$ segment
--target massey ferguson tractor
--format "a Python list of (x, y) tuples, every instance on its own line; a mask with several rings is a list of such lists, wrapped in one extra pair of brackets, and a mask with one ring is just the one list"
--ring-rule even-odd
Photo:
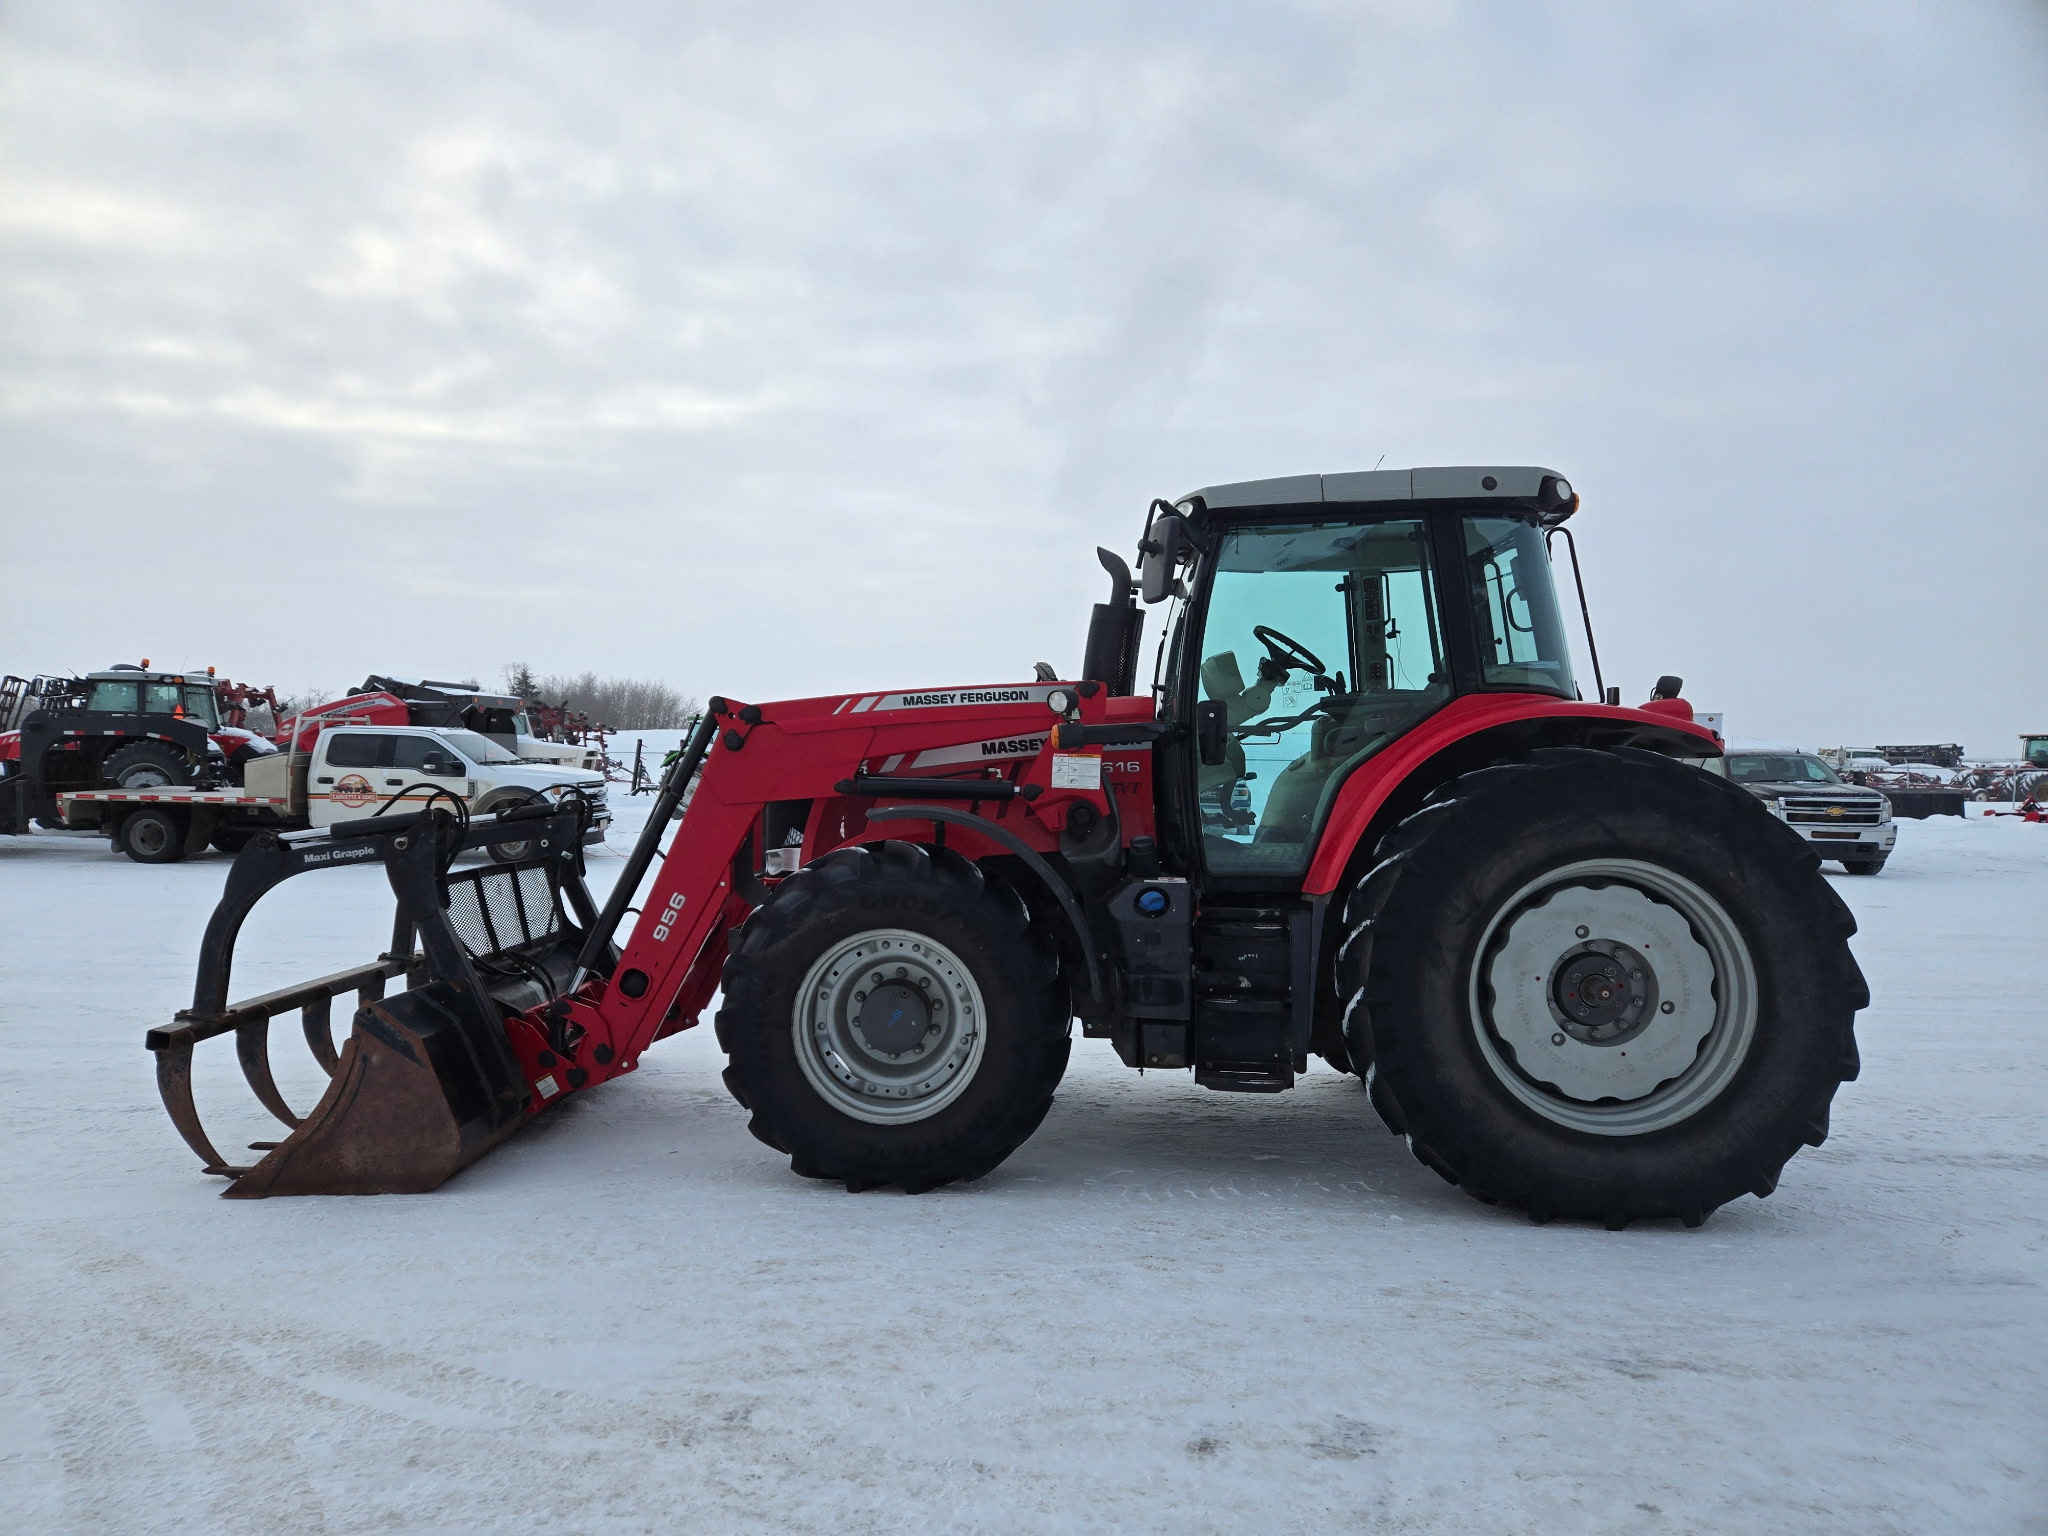
[[(192, 1007), (149, 1036), (166, 1105), (187, 1141), (233, 1196), (430, 1191), (552, 1105), (635, 1069), (650, 1045), (696, 1024), (716, 993), (726, 1083), (757, 1137), (802, 1176), (918, 1192), (988, 1174), (1038, 1128), (1062, 1079), (1074, 1019), (1136, 1069), (1189, 1071), (1201, 1087), (1245, 1094), (1288, 1090), (1313, 1054), (1363, 1078), (1373, 1109), (1423, 1163), (1481, 1200), (1517, 1206), (1533, 1219), (1677, 1217), (1689, 1226), (1740, 1194), (1769, 1195), (1794, 1152), (1824, 1139), (1836, 1086), (1858, 1074), (1853, 1018), (1869, 997), (1847, 943), (1855, 925), (1806, 844), (1743, 789), (1694, 766), (1719, 752), (1711, 733), (1677, 719), (1580, 697), (1547, 549), (1579, 503), (1567, 481), (1547, 469), (1471, 467), (1294, 477), (1220, 486), (1150, 508), (1137, 583), (1117, 555), (1073, 680), (902, 688), (760, 703), (715, 698), (670, 770), (621, 878), (600, 910), (582, 879), (583, 807), (572, 799), (474, 815), (456, 801), (399, 803), (350, 824), (255, 838), (237, 859), (207, 933)], [(380, 862), (398, 901), (391, 949), (361, 967), (239, 1003), (228, 1002), (235, 933), (264, 892), (303, 872)], [(289, 1132), (246, 1166), (216, 1151), (193, 1110), (192, 1050), (228, 1033), (255, 1093)], [(268, 1023), (294, 1010), (331, 1083), (303, 1116), (282, 1099), (268, 1066)], [(532, 851), (511, 866), (455, 869), (459, 852), (504, 841), (511, 829)], [(1156, 678), (1136, 688), (1144, 612), (1167, 604)], [(337, 1053), (328, 1023), (334, 997), (354, 995), (353, 1028)]]

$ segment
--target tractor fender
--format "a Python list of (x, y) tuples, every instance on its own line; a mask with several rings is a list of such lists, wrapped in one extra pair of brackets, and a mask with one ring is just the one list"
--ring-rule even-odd
[(957, 809), (921, 804), (871, 808), (865, 813), (868, 823), (902, 818), (942, 822), (964, 827), (1005, 847), (1037, 875), (1057, 901), (1087, 966), (1088, 990), (1093, 998), (1106, 1000), (1096, 953), (1096, 944), (1085, 917), (1068, 882), (1037, 852), (1012, 832), (988, 819)]
[(1433, 789), (1452, 778), (1505, 758), (1519, 758), (1536, 749), (1559, 746), (1636, 747), (1679, 758), (1702, 759), (1721, 755), (1721, 741), (1706, 727), (1637, 709), (1519, 694), (1475, 694), (1458, 697), (1349, 774), (1337, 791), (1304, 883), (1304, 894), (1329, 896), (1358, 875), (1384, 831), (1417, 808)]

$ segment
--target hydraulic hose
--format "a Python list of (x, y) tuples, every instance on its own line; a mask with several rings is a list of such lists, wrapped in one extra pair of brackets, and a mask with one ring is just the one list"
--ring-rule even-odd
[(589, 974), (602, 970), (609, 975), (611, 941), (658, 850), (670, 821), (709, 750), (717, 732), (717, 718), (725, 708), (723, 699), (709, 699), (706, 709), (678, 757), (665, 774), (641, 834), (627, 858), (626, 865), (579, 952), (569, 990), (574, 991)]

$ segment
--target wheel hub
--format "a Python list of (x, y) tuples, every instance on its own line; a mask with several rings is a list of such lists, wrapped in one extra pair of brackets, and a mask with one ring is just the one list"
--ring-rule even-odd
[(832, 947), (811, 967), (798, 994), (792, 1022), (797, 1059), (806, 1079), (825, 1101), (854, 1118), (874, 1123), (899, 1123), (926, 1118), (959, 1096), (973, 1076), (983, 1052), (984, 1008), (979, 988), (965, 963), (946, 946), (921, 933), (890, 929), (855, 934)]
[[(1480, 964), (1479, 1025), (1494, 1069), (1522, 1101), (1557, 1122), (1605, 1134), (1635, 1134), (1683, 1118), (1725, 1086), (1726, 1072), (1699, 1066), (1708, 1059), (1738, 1066), (1754, 1021), (1753, 980), (1722, 996), (1727, 983), (1688, 915), (1689, 908), (1734, 963), (1732, 926), (1711, 898), (1669, 872), (1634, 861), (1606, 862), (1558, 872), (1510, 901)], [(1730, 1051), (1709, 1048), (1725, 1001), (1742, 1014), (1725, 1041)]]
[(1613, 1045), (1635, 1037), (1655, 1015), (1656, 977), (1645, 956), (1619, 941), (1594, 938), (1560, 956), (1553, 968), (1551, 1011), (1559, 1027), (1571, 1038), (1590, 1045)]
[(870, 1051), (896, 1058), (921, 1048), (933, 1028), (931, 1002), (916, 988), (899, 979), (876, 985), (861, 1004), (852, 1022), (858, 1038)]

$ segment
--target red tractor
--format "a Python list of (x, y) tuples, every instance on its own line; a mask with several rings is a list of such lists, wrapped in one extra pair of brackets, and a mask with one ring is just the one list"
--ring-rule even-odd
[[(1791, 1155), (1824, 1139), (1834, 1091), (1858, 1072), (1853, 1023), (1868, 994), (1847, 943), (1855, 924), (1806, 845), (1746, 792), (1693, 766), (1720, 749), (1703, 727), (1579, 696), (1547, 546), (1578, 503), (1565, 479), (1544, 469), (1471, 467), (1297, 477), (1215, 487), (1150, 510), (1137, 584), (1115, 554), (1076, 680), (899, 689), (752, 704), (715, 698), (669, 773), (621, 879), (600, 911), (581, 879), (581, 806), (554, 802), (482, 816), (436, 807), (256, 841), (239, 857), (208, 931), (193, 1007), (149, 1037), (172, 1118), (231, 1196), (431, 1189), (552, 1104), (634, 1069), (653, 1042), (696, 1024), (716, 992), (726, 1082), (757, 1136), (804, 1176), (915, 1192), (987, 1174), (1038, 1127), (1063, 1076), (1073, 1019), (1132, 1067), (1189, 1070), (1208, 1089), (1266, 1094), (1290, 1088), (1313, 1054), (1364, 1079), (1372, 1106), (1421, 1161), (1477, 1197), (1549, 1217), (1701, 1219), (1732, 1197), (1769, 1194)], [(227, 991), (236, 929), (263, 892), (301, 871), (381, 859), (400, 905), (391, 951), (360, 968), (231, 1006)], [(252, 1166), (230, 1166), (199, 1127), (190, 1091), (193, 1046), (231, 1032), (252, 1086), (291, 1133)], [(269, 1019), (296, 1009), (332, 1083), (303, 1119), (278, 1095), (264, 1052)], [(457, 853), (501, 840), (514, 820), (535, 853), (514, 867), (454, 870)], [(1155, 682), (1136, 691), (1143, 597), (1170, 608)], [(338, 1055), (327, 1027), (331, 999), (353, 991), (360, 1006)]]

